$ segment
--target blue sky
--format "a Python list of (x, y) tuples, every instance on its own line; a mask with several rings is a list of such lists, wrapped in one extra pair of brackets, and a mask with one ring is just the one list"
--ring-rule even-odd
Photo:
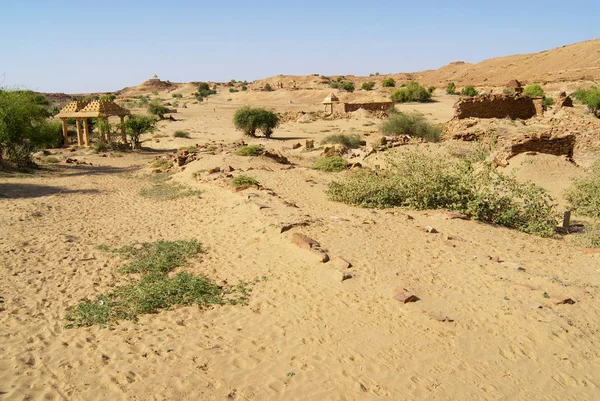
[(279, 74), (302, 75), (316, 73), (327, 75), (407, 72), (438, 68), (452, 61), (476, 62), (492, 57), (540, 51), (576, 42), (600, 37), (600, 7), (597, 0), (546, 1), (506, 0), (502, 2), (474, 1), (331, 1), (171, 1), (119, 1), (0, 0), (0, 86), (17, 86), (38, 91), (74, 93), (115, 90), (141, 83), (155, 73), (162, 79), (178, 82), (203, 81), (253, 80)]

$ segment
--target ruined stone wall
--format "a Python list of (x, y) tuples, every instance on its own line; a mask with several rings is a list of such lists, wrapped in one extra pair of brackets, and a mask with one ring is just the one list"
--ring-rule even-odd
[(394, 105), (394, 102), (374, 102), (372, 103), (344, 103), (344, 111), (345, 113), (356, 111), (362, 108), (362, 109), (370, 111), (386, 111)]
[(542, 113), (541, 99), (533, 99), (527, 96), (521, 95), (498, 95), (487, 95), (461, 98), (455, 105), (456, 110), (455, 114), (455, 118), (459, 119), (470, 118), (504, 118), (508, 117), (512, 119), (520, 118), (521, 119), (528, 119)]
[(498, 165), (507, 165), (509, 159), (521, 153), (532, 152), (550, 154), (559, 156), (563, 155), (570, 159), (572, 157), (576, 139), (575, 135), (569, 132), (563, 132), (560, 128), (556, 127), (547, 130), (506, 139), (502, 144), (496, 155), (495, 160)]

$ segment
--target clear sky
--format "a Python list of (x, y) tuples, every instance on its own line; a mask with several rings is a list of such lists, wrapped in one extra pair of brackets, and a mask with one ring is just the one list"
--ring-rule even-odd
[(162, 79), (176, 82), (203, 81), (253, 80), (280, 74), (302, 75), (316, 73), (327, 75), (410, 72), (438, 68), (452, 61), (476, 62), (492, 57), (540, 51), (576, 42), (600, 37), (600, 0), (438, 1), (411, 0), (406, 2), (381, 0), (264, 1), (92, 0), (0, 0), (0, 86), (19, 87), (40, 91), (74, 93), (116, 90), (141, 83), (155, 73)]

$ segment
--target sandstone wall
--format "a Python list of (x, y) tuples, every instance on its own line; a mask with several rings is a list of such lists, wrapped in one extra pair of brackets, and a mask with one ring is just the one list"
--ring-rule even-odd
[(545, 153), (559, 156), (563, 155), (571, 159), (573, 154), (576, 138), (573, 133), (565, 132), (558, 128), (552, 128), (547, 130), (525, 135), (523, 135), (508, 139), (503, 143), (495, 158), (496, 163), (500, 165), (507, 165), (509, 159), (521, 153), (530, 152)]
[(455, 114), (455, 118), (459, 119), (470, 118), (504, 118), (508, 117), (512, 119), (520, 118), (521, 119), (528, 119), (537, 115), (541, 115), (542, 111), (541, 99), (533, 99), (527, 96), (519, 95), (499, 95), (487, 95), (461, 98), (455, 105), (456, 110)]
[(394, 102), (375, 102), (371, 103), (344, 103), (344, 111), (345, 113), (356, 111), (362, 108), (362, 109), (370, 111), (386, 111), (390, 108), (394, 106)]

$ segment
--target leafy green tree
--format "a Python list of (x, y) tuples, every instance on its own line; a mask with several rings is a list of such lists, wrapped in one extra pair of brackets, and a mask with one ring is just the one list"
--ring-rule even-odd
[(158, 116), (160, 119), (164, 119), (164, 115), (169, 112), (169, 110), (166, 106), (162, 105), (158, 99), (153, 99), (148, 105), (148, 111), (150, 114)]
[(280, 122), (279, 116), (275, 113), (262, 108), (252, 108), (245, 106), (236, 111), (233, 118), (234, 126), (238, 129), (243, 131), (245, 135), (256, 136), (256, 131), (260, 129), (267, 138), (271, 136), (274, 128), (278, 127)]
[(594, 86), (590, 87), (592, 88), (586, 89), (578, 89), (573, 95), (576, 99), (580, 101), (588, 107), (589, 111), (595, 115), (600, 118), (600, 89)]
[(131, 115), (125, 120), (124, 124), (124, 128), (126, 135), (130, 137), (133, 150), (134, 149), (141, 149), (141, 142), (140, 138), (142, 134), (149, 133), (153, 132), (155, 130), (157, 121), (151, 116), (135, 115)]
[(394, 79), (392, 78), (387, 78), (382, 81), (382, 87), (395, 87), (396, 85), (396, 83)]
[(7, 160), (12, 163), (18, 168), (26, 168), (35, 166), (30, 156), (33, 151), (47, 147), (53, 147), (60, 143), (61, 133), (59, 124), (50, 124), (47, 119), (48, 113), (45, 107), (48, 103), (44, 97), (31, 91), (8, 91), (0, 90), (0, 162)]

